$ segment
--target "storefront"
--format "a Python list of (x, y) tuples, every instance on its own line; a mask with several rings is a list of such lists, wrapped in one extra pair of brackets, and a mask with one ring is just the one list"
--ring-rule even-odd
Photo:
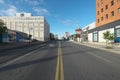
[(119, 42), (120, 44), (120, 25), (118, 26), (116, 26), (115, 29), (115, 42)]
[(98, 31), (94, 31), (93, 34), (93, 42), (98, 42)]

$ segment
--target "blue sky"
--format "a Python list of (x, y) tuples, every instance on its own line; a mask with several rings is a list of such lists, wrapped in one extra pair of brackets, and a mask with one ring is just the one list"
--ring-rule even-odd
[(41, 15), (45, 16), (47, 20), (50, 25), (50, 30), (51, 32), (59, 35), (63, 35), (65, 31), (66, 32), (69, 32), (71, 34), (75, 33), (75, 29), (77, 28), (81, 28), (95, 21), (95, 0), (0, 0), (0, 15), (7, 16), (13, 16), (17, 13), (31, 13), (36, 16)]

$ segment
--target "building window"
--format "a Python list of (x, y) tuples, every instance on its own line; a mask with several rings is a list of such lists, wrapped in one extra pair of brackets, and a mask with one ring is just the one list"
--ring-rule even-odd
[(117, 26), (119, 27), (115, 29), (115, 42), (120, 42), (120, 26)]
[(103, 17), (101, 17), (101, 21), (103, 21)]
[(97, 15), (99, 15), (99, 11), (97, 11)]
[(101, 12), (103, 12), (103, 8), (102, 7)]
[(120, 28), (119, 28), (117, 29), (116, 30), (116, 37), (120, 37)]
[(114, 16), (114, 11), (112, 11), (111, 14), (111, 16)]
[(101, 4), (103, 4), (104, 0), (101, 0)]
[(114, 5), (114, 0), (111, 0), (111, 6)]
[(101, 4), (97, 3), (97, 6), (100, 7), (100, 5)]
[(120, 8), (118, 8), (118, 12), (120, 15)]
[(98, 24), (99, 23), (99, 19), (97, 19)]
[(104, 6), (107, 8), (105, 9), (108, 9), (108, 5)]
[(108, 14), (106, 14), (106, 19), (108, 19)]
[(98, 42), (98, 31), (94, 31), (96, 32), (93, 32), (93, 42)]
[(25, 16), (23, 15), (25, 14), (20, 14), (21, 17)]

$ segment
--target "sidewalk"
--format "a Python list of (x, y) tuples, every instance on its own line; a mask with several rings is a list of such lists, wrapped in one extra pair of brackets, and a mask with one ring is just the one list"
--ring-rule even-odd
[(17, 42), (15, 43), (6, 43), (0, 44), (0, 51), (10, 50), (11, 49), (23, 47), (32, 46), (37, 44), (41, 44), (45, 42), (29, 42), (31, 43), (25, 42)]
[(86, 46), (91, 47), (98, 49), (105, 50), (106, 51), (113, 52), (119, 54), (120, 54), (120, 44), (119, 46), (117, 45), (113, 45), (113, 47), (114, 48), (110, 49), (105, 48), (106, 44), (104, 43), (86, 43), (88, 42), (81, 43), (73, 41), (73, 43), (74, 43)]

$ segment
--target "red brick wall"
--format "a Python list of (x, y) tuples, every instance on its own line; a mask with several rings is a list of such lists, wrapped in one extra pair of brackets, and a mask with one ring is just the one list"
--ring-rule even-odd
[[(120, 20), (120, 13), (118, 13), (118, 8), (120, 8), (120, 0), (114, 0), (114, 5), (111, 6), (111, 1), (113, 0), (96, 0), (96, 27), (98, 27), (111, 22), (118, 20)], [(114, 11), (114, 16), (111, 16), (111, 12)], [(106, 14), (108, 14), (108, 19), (106, 19)], [(108, 5), (108, 9), (106, 9), (106, 5)], [(103, 7), (103, 12), (101, 12), (101, 10)], [(103, 22), (101, 19), (103, 16)], [(98, 16), (98, 12), (99, 10), (99, 14)], [(99, 23), (98, 21), (99, 18)], [(98, 5), (99, 3), (99, 7)], [(102, 1), (103, 1), (103, 2), (102, 3)]]

